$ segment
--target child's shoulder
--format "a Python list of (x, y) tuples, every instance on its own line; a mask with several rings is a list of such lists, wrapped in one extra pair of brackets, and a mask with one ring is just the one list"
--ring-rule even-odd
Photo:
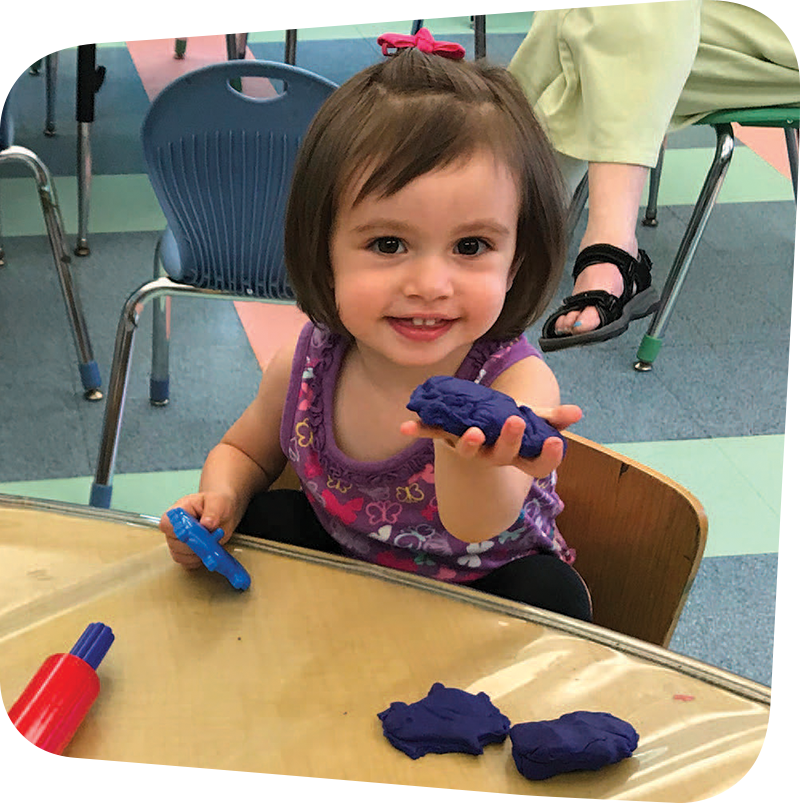
[(550, 407), (557, 406), (560, 402), (560, 392), (557, 380), (552, 370), (541, 357), (529, 354), (510, 365), (500, 372), (490, 386), (495, 389), (513, 397), (518, 403), (523, 403), (530, 407)]

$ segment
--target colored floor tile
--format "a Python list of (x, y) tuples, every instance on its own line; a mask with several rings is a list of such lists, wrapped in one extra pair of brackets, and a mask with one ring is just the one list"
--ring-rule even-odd
[(780, 503), (783, 436), (759, 436), (750, 438), (719, 438), (711, 440), (692, 440), (611, 444), (612, 448), (670, 477), (693, 493), (705, 508), (709, 523), (706, 557), (777, 552), (780, 529)]

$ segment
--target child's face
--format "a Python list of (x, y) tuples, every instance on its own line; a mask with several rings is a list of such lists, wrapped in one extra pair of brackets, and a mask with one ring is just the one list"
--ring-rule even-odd
[(343, 197), (332, 232), (330, 250), (337, 307), (342, 322), (362, 348), (367, 348), (401, 366), (429, 366), (448, 373), (455, 371), (475, 340), (486, 333), (498, 318), (512, 280), (520, 197), (517, 185), (506, 167), (482, 151), (464, 162), (420, 176), (391, 197), (370, 196), (353, 207), (359, 184)]

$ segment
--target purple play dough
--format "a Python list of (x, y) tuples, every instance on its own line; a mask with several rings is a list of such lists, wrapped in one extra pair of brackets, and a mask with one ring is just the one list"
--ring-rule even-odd
[(579, 770), (596, 770), (630, 757), (638, 745), (638, 734), (630, 724), (608, 713), (600, 712), (577, 711), (562, 716), (556, 720), (522, 723), (511, 727), (512, 756), (520, 773), (529, 780), (542, 780), (558, 774)]
[(392, 745), (414, 759), (430, 753), (439, 753), (459, 752), (478, 755), (483, 753), (483, 747), (488, 744), (502, 742), (509, 732), (510, 720), (495, 707), (486, 693), (472, 694), (456, 688), (449, 688), (440, 683), (434, 683), (426, 697), (414, 703), (392, 702), (389, 708), (377, 715), (382, 722), (384, 735)]
[(494, 389), (452, 376), (433, 376), (413, 391), (407, 408), (417, 413), (424, 424), (440, 428), (460, 437), (469, 427), (476, 426), (484, 433), (487, 445), (494, 444), (499, 436), (503, 423), (513, 414), (525, 419), (526, 426), (519, 455), (528, 459), (540, 455), (545, 439), (552, 436), (560, 437), (566, 450), (566, 441), (559, 431), (524, 405), (518, 406), (510, 396)]

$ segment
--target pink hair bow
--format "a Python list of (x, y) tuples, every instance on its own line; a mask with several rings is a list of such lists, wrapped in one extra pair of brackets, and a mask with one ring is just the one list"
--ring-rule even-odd
[(421, 28), (416, 35), (411, 35), (388, 33), (381, 35), (376, 42), (381, 46), (384, 57), (390, 55), (389, 48), (395, 48), (394, 53), (401, 49), (415, 47), (424, 53), (430, 53), (456, 60), (464, 59), (465, 49), (459, 44), (452, 42), (436, 42), (427, 28)]

